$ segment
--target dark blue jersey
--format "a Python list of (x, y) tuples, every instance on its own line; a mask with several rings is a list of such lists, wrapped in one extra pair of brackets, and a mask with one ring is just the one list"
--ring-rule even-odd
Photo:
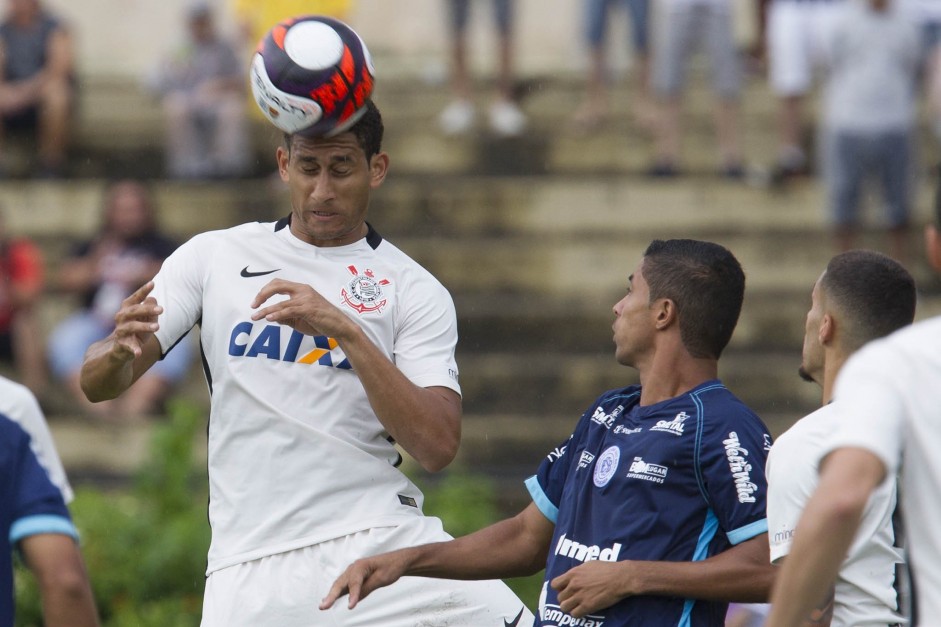
[[(649, 406), (639, 407), (640, 386), (605, 392), (581, 418), (568, 442), (551, 452), (526, 484), (537, 507), (556, 525), (546, 568), (545, 582), (588, 560), (698, 561), (767, 531), (765, 512), (766, 487), (764, 466), (771, 439), (763, 422), (718, 381), (709, 381), (678, 397)], [(555, 591), (545, 584), (536, 624), (548, 626), (616, 627), (621, 625), (722, 627), (727, 604), (661, 596), (634, 596), (579, 620), (560, 611)]]
[(0, 625), (12, 625), (14, 615), (12, 573), (12, 550), (16, 543), (29, 536), (45, 533), (58, 533), (76, 537), (76, 533), (60, 491), (51, 482), (30, 447), (30, 438), (20, 426), (4, 416), (0, 414), (0, 533), (4, 534), (0, 546)]

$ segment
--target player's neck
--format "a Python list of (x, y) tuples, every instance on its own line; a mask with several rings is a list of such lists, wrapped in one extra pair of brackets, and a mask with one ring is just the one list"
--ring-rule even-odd
[(686, 354), (675, 358), (655, 360), (648, 367), (639, 369), (641, 387), (642, 385), (640, 406), (652, 405), (681, 395), (708, 381), (718, 378), (718, 367), (716, 359), (697, 359)]
[(828, 405), (833, 399), (833, 395), (836, 379), (843, 365), (849, 356), (837, 351), (833, 351), (826, 355), (823, 370), (823, 380), (821, 384), (822, 390), (822, 405)]

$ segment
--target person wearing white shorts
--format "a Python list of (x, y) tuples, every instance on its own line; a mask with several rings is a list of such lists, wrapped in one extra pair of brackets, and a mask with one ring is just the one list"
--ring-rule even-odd
[(383, 126), (379, 110), (369, 101), (361, 118), (349, 130), (328, 138), (294, 133), (277, 151), (279, 171), (289, 190), (292, 212), (276, 222), (256, 222), (196, 235), (167, 258), (156, 277), (122, 302), (113, 334), (90, 347), (82, 369), (82, 386), (92, 401), (118, 396), (198, 323), (211, 404), (208, 431), (209, 518), (212, 527), (203, 627), (309, 627), (315, 625), (415, 625), (424, 624), (529, 626), (532, 617), (501, 582), (480, 586), (451, 582), (432, 588), (408, 586), (391, 591), (387, 600), (329, 624), (315, 606), (344, 564), (374, 552), (444, 538), (439, 521), (422, 515), (423, 494), (399, 468), (402, 458), (396, 444), (429, 472), (441, 470), (453, 460), (460, 442), (461, 397), (455, 353), (457, 329), (453, 302), (444, 285), (365, 222), (370, 192), (383, 183), (390, 159), (381, 149)]
[[(326, 611), (319, 610), (318, 605), (329, 590), (330, 583), (348, 566), (350, 555), (368, 556), (418, 544), (451, 540), (451, 536), (444, 532), (438, 519), (430, 517), (417, 517), (411, 522), (395, 527), (378, 527), (299, 549), (239, 564), (212, 573), (207, 581), (202, 627), (229, 627), (233, 625), (328, 625), (338, 627), (413, 627), (420, 625), (482, 627), (529, 626), (533, 625), (533, 615), (504, 583), (497, 581), (463, 581), (406, 577), (372, 595), (351, 612), (341, 603)], [(245, 590), (264, 590), (263, 594), (244, 594)]]
[(802, 120), (804, 99), (813, 87), (815, 77), (826, 62), (827, 52), (840, 11), (844, 8), (845, 0), (773, 0), (768, 13), (767, 38), (770, 87), (779, 100), (778, 117), (779, 136), (775, 167), (779, 176), (786, 177), (805, 171), (807, 167), (807, 156), (802, 144)]

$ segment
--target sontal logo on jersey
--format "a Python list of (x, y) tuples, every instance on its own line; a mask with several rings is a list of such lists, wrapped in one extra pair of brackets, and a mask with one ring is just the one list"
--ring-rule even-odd
[(380, 311), (382, 307), (386, 305), (387, 300), (382, 298), (382, 287), (390, 283), (387, 279), (376, 280), (373, 271), (367, 268), (362, 274), (351, 264), (348, 269), (354, 277), (347, 286), (348, 287), (341, 290), (341, 296), (344, 303), (361, 314)]
[(655, 426), (650, 428), (650, 431), (658, 431), (671, 433), (678, 436), (682, 436), (684, 431), (684, 423), (690, 416), (683, 411), (680, 411), (672, 421), (662, 420), (658, 421)]
[(605, 413), (602, 407), (596, 408), (591, 418), (591, 420), (603, 426), (609, 430), (618, 416), (622, 413), (624, 409), (623, 405), (619, 405), (616, 409), (609, 414)]

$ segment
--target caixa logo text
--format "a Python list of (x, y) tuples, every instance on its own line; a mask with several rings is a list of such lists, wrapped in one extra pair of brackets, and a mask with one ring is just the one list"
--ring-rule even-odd
[(230, 335), (228, 350), (229, 356), (238, 357), (262, 358), (302, 364), (314, 364), (348, 370), (352, 368), (348, 360), (339, 348), (336, 340), (326, 336), (308, 336), (282, 325), (257, 325), (251, 322), (241, 322), (234, 327)]

